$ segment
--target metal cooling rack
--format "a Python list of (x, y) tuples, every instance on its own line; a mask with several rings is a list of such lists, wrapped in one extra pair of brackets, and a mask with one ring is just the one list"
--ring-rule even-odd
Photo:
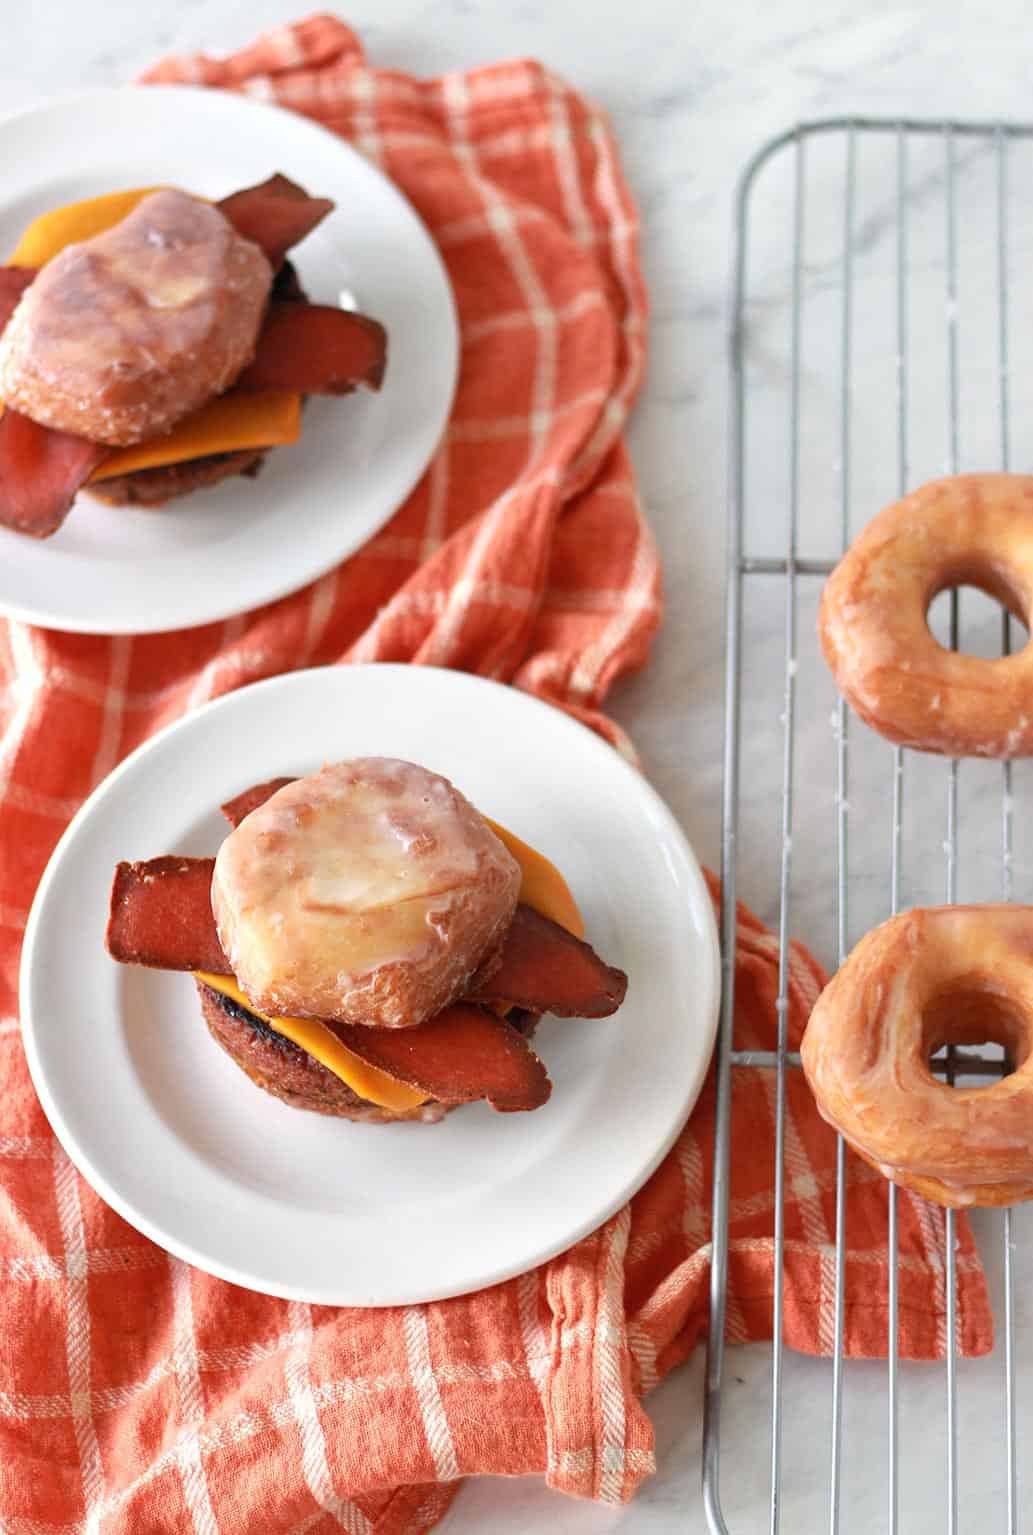
[[(773, 1072), (775, 1188), (773, 1230), (776, 1267), (769, 1442), (751, 1449), (769, 1460), (770, 1516), (761, 1527), (798, 1533), (784, 1498), (785, 1440), (783, 1298), (786, 1180), (785, 1084), (800, 1058), (786, 1049), (788, 936), (812, 939), (798, 912), (799, 893), (821, 877), (830, 917), (826, 960), (839, 964), (857, 939), (854, 893), (870, 897), (872, 880), (855, 878), (854, 858), (876, 842), (885, 854), (875, 921), (912, 903), (906, 823), (912, 774), (920, 774), (923, 815), (930, 770), (939, 774), (937, 899), (957, 900), (959, 871), (959, 765), (875, 744), (832, 693), (815, 707), (830, 712), (828, 815), (821, 826), (830, 866), (825, 872), (802, 866), (793, 841), (817, 816), (815, 778), (800, 779), (799, 741), (821, 739), (810, 719), (819, 682), (800, 681), (817, 652), (814, 630), (800, 620), (851, 537), (882, 505), (937, 472), (1011, 466), (1010, 422), (1016, 388), (1013, 307), (1010, 221), (1017, 203), (1017, 161), (1033, 128), (1014, 124), (844, 118), (803, 124), (761, 148), (738, 186), (731, 342), (731, 496), (728, 535), (726, 738), (723, 820), (723, 1005), (718, 1044), (711, 1313), (703, 1455), (704, 1499), (710, 1531), (738, 1533), (742, 1526), (722, 1512), (722, 1494), (744, 1463), (722, 1452), (722, 1408), (732, 1363), (725, 1350), (733, 1077), (744, 1066)], [(780, 850), (771, 868), (772, 900), (765, 911), (781, 941), (778, 1050), (765, 1054), (732, 1048), (736, 893), (755, 904), (757, 838), (737, 870), (743, 808), (743, 754), (762, 706), (744, 721), (743, 688), (773, 647), (781, 651), (774, 718), (764, 759), (770, 784), (781, 783), (781, 809), (768, 814), (766, 840)], [(868, 1476), (885, 1481), (879, 1529), (900, 1530), (901, 1425), (898, 1406), (904, 1377), (922, 1370), (929, 1401), (943, 1416), (943, 1506), (949, 1535), (959, 1530), (959, 1382), (955, 1216), (944, 1222), (943, 1278), (948, 1340), (946, 1366), (914, 1366), (898, 1359), (897, 1197), (890, 1186), (887, 1361), (865, 1366), (867, 1391), (877, 1369), (888, 1418)], [(984, 1428), (999, 1463), (997, 1498), (1004, 1522), (981, 1527), (1018, 1534), (1021, 1507), (1017, 1467), (1015, 1286), (1011, 1210), (992, 1216), (1003, 1269), (1003, 1301), (997, 1308), (1000, 1410)], [(839, 1140), (836, 1171), (833, 1357), (815, 1378), (828, 1399), (826, 1488), (821, 1527), (836, 1533), (844, 1521), (844, 1389), (855, 1366), (843, 1359), (845, 1151)], [(982, 765), (999, 779), (992, 836), (1000, 846), (993, 891), (978, 897), (1013, 899), (1014, 829), (1012, 765)], [(884, 817), (869, 815), (860, 837), (847, 785), (859, 736), (870, 760), (881, 760)], [(1001, 1073), (1000, 1052), (990, 1046), (978, 1053), (948, 1051), (939, 1066), (948, 1078)], [(873, 490), (867, 427), (888, 414), (879, 449), (888, 466), (882, 495)], [(983, 345), (975, 405), (970, 407), (960, 334)], [(940, 612), (945, 644), (963, 644), (962, 603), (955, 591)], [(762, 646), (747, 637), (755, 603), (778, 616)], [(930, 463), (915, 464), (917, 422), (940, 435)], [(983, 413), (969, 434), (978, 463), (962, 451), (963, 407)], [(1011, 621), (993, 614), (996, 654), (1011, 646)], [(826, 483), (819, 520), (812, 529), (814, 479)], [(758, 277), (752, 254), (758, 239), (769, 253)], [(973, 261), (978, 267), (972, 306), (965, 308)], [(846, 1449), (852, 1460), (867, 1450), (854, 1436)], [(809, 237), (817, 224), (819, 252), (809, 256)], [(780, 545), (767, 541), (778, 520)], [(753, 806), (756, 768), (747, 785)]]

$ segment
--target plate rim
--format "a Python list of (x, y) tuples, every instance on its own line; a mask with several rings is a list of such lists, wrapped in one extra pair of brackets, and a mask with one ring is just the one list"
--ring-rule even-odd
[[(451, 278), (440, 250), (429, 229), (407, 194), (381, 167), (360, 152), (355, 145), (318, 121), (290, 108), (241, 92), (189, 83), (128, 83), (46, 95), (35, 102), (0, 113), (0, 136), (13, 125), (56, 110), (120, 99), (183, 97), (233, 103), (231, 110), (257, 111), (287, 119), (303, 133), (310, 129), (372, 174), (391, 193), (398, 198), (421, 230), (428, 254), (440, 278), (451, 323), (453, 359), (452, 374), (439, 430), (421, 466), (409, 478), (380, 527), (396, 514), (426, 472), (446, 435), (457, 395), (462, 359), (460, 315)], [(41, 602), (26, 603), (0, 599), (0, 616), (63, 633), (118, 637), (170, 633), (208, 626), (283, 600), (308, 586), (360, 551), (375, 533), (371, 533), (343, 554), (338, 552), (329, 564), (321, 562), (300, 577), (274, 583), (262, 596), (226, 607), (225, 601), (215, 602), (211, 610), (189, 620), (165, 618), (152, 628), (123, 620), (71, 618)]]
[(621, 1184), (621, 1191), (572, 1226), (561, 1242), (548, 1242), (518, 1266), (507, 1262), (479, 1277), (475, 1284), (414, 1289), (383, 1300), (366, 1300), (331, 1292), (319, 1285), (255, 1282), (255, 1275), (201, 1253), (197, 1247), (169, 1233), (122, 1195), (95, 1167), (88, 1151), (72, 1136), (53, 1097), (39, 1051), (32, 1004), (33, 955), (45, 931), (44, 914), (50, 888), (60, 876), (61, 862), (83, 826), (130, 772), (169, 739), (220, 712), (231, 709), (242, 695), (290, 688), (300, 678), (354, 671), (413, 673), (412, 663), (372, 663), (304, 668), (257, 681), (228, 692), (171, 722), (128, 754), (83, 802), (56, 843), (35, 891), (23, 935), (18, 982), (20, 1032), (32, 1084), (54, 1136), (80, 1174), (116, 1213), (165, 1251), (219, 1279), (266, 1295), (313, 1304), (367, 1308), (435, 1302), (473, 1293), (526, 1273), (554, 1258), (603, 1225), (647, 1182), (675, 1143), (697, 1103), (713, 1058), (722, 989), (721, 953), (716, 917), (699, 858), (673, 813), (651, 782), (602, 737), (561, 709), (521, 689), (470, 673), (443, 667), (418, 668), (466, 685), (509, 692), (537, 711), (543, 711), (623, 771), (682, 850), (700, 913), (705, 972), (698, 1014), (701, 1024), (701, 1046), (697, 1068), (683, 1095), (684, 1106), (650, 1157)]

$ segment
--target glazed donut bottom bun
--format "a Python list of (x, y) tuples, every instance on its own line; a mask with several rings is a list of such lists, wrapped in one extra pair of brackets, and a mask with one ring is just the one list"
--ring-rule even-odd
[[(1033, 907), (1004, 904), (917, 909), (898, 915), (866, 935), (822, 993), (808, 1023), (801, 1049), (804, 1070), (821, 1114), (861, 1157), (891, 1180), (941, 1204), (953, 1207), (1006, 1205), (1033, 1198)], [(946, 1044), (973, 1045), (991, 1041), (1004, 1045), (1015, 1070), (985, 1086), (954, 1088), (932, 1076), (929, 1059)]]

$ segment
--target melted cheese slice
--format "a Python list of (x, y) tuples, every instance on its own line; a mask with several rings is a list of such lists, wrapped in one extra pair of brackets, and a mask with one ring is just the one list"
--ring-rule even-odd
[(555, 866), (539, 852), (519, 839), (505, 827), (485, 816), (488, 824), (504, 844), (521, 868), (522, 877), (519, 900), (580, 938), (584, 938), (585, 928), (583, 918), (566, 881)]
[(195, 971), (197, 979), (240, 1005), (259, 1018), (271, 1028), (303, 1049), (331, 1071), (360, 1097), (386, 1109), (402, 1111), (417, 1107), (427, 1100), (427, 1095), (395, 1079), (364, 1061), (349, 1050), (325, 1024), (317, 1020), (289, 1017), (269, 1016), (259, 1011), (230, 977)]
[[(170, 433), (154, 441), (111, 452), (91, 478), (97, 481), (147, 468), (158, 467), (212, 455), (291, 444), (299, 438), (301, 423), (301, 396), (291, 393), (217, 398), (177, 424)], [(113, 193), (69, 205), (41, 215), (24, 232), (9, 260), (9, 264), (41, 267), (69, 244), (97, 236), (123, 220), (143, 198), (162, 188), (150, 187)]]
[[(269, 1016), (257, 1010), (232, 978), (205, 972), (194, 972), (202, 982), (247, 1009), (273, 1029), (309, 1053), (362, 1098), (381, 1107), (398, 1112), (412, 1109), (426, 1102), (428, 1096), (372, 1066), (350, 1051), (324, 1023), (311, 1019)], [(584, 921), (564, 878), (550, 861), (499, 824), (485, 817), (522, 869), (520, 900), (581, 938), (584, 934)], [(499, 1003), (495, 1010), (503, 1017), (509, 1010), (509, 1004)]]
[(194, 458), (247, 449), (267, 448), (297, 442), (301, 428), (301, 404), (299, 395), (282, 392), (256, 396), (230, 394), (212, 399), (197, 412), (177, 423), (168, 435), (150, 442), (112, 451), (90, 478), (99, 481), (138, 470), (183, 462)]
[(167, 188), (154, 186), (113, 193), (74, 203), (44, 213), (25, 229), (16, 248), (8, 259), (8, 264), (41, 267), (69, 244), (92, 238), (119, 223), (149, 194)]

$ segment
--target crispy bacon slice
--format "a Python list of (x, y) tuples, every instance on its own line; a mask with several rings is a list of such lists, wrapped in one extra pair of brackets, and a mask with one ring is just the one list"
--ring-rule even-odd
[(280, 266), (288, 250), (307, 236), (335, 207), (331, 200), (311, 197), (303, 188), (279, 173), (259, 184), (238, 191), (220, 200), (217, 206), (233, 225), (239, 234), (259, 245), (275, 270)]
[(0, 419), (0, 525), (39, 538), (51, 536), (62, 524), (78, 491), (111, 450), (107, 446), (45, 427), (16, 411), (5, 409)]
[(612, 1015), (621, 1006), (627, 989), (627, 975), (605, 963), (587, 943), (527, 905), (520, 904), (503, 942), (500, 963), (481, 981), (476, 976), (467, 996), (468, 1000), (487, 1003), (506, 1001), (525, 1009), (563, 1016), (592, 1018)]
[(30, 286), (36, 275), (36, 268), (15, 266), (1, 266), (0, 271), (0, 333), (5, 328), (24, 291)]
[(293, 777), (279, 777), (253, 786), (239, 794), (221, 806), (221, 812), (235, 829), (252, 810), (263, 804), (278, 790), (295, 781)]
[(220, 943), (211, 906), (211, 886), (215, 859), (165, 856), (141, 862), (120, 862), (116, 869), (111, 893), (106, 942), (109, 954), (120, 962), (172, 970), (204, 970), (221, 975), (232, 973)]
[(334, 1022), (327, 1024), (351, 1051), (396, 1079), (424, 1091), (443, 1104), (455, 1104), (485, 1099), (498, 1111), (534, 1110), (550, 1097), (551, 1083), (544, 1065), (517, 1029), (485, 1008), (462, 1002), (453, 1004), (414, 1029), (367, 1028)]
[(367, 316), (327, 306), (274, 301), (269, 308), (259, 336), (254, 360), (235, 381), (234, 392), (257, 394), (283, 390), (304, 394), (346, 394), (361, 384), (378, 391), (385, 372), (387, 336), (383, 326)]

